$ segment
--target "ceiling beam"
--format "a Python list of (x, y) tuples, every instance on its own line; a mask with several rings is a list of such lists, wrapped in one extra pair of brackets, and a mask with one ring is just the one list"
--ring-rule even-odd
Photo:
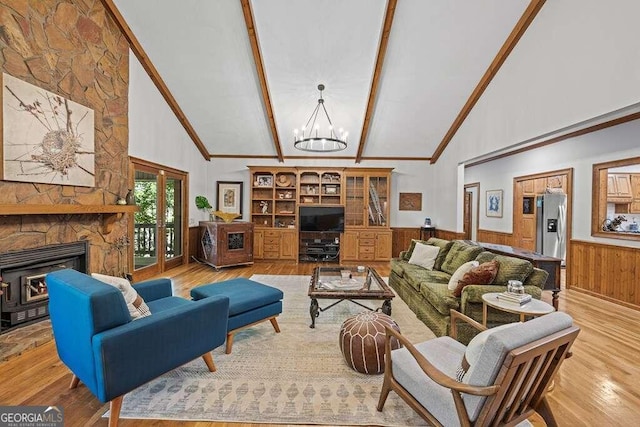
[(129, 44), (130, 48), (138, 59), (141, 64), (185, 130), (206, 161), (210, 161), (211, 156), (184, 113), (171, 93), (130, 28), (112, 0), (101, 0), (103, 5), (118, 27)]
[(381, 72), (386, 52), (394, 15), (397, 3), (397, 0), (388, 0), (380, 43), (378, 48), (378, 52), (367, 105), (365, 116), (362, 127), (360, 140), (355, 161), (355, 163), (360, 163), (363, 158), (362, 155), (365, 147), (371, 120), (373, 114)]
[(284, 160), (276, 126), (271, 100), (266, 80), (266, 76), (256, 29), (252, 10), (250, 0), (240, 0), (242, 7), (246, 26), (253, 54), (255, 65), (259, 80), (263, 97), (264, 104), (272, 135), (273, 142), (277, 153), (278, 162), (283, 162)]
[(507, 58), (545, 3), (546, 0), (531, 0), (527, 8), (517, 23), (505, 42), (488, 68), (458, 115), (433, 154), (430, 163), (434, 165), (461, 126), (477, 102), (480, 98)]

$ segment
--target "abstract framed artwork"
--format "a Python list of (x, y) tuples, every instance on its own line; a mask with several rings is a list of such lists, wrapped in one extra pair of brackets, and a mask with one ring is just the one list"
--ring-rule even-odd
[(399, 210), (404, 211), (422, 211), (422, 193), (399, 193)]
[(243, 182), (226, 181), (217, 181), (217, 195), (216, 210), (229, 213), (235, 213), (241, 215), (238, 217), (242, 219)]
[(93, 110), (54, 93), (45, 90), (4, 73), (3, 74), (2, 107), (3, 139), (2, 150), (1, 175), (3, 180), (91, 187), (95, 187), (94, 114)]
[(503, 190), (487, 190), (486, 193), (486, 217), (497, 217), (501, 218), (503, 215)]

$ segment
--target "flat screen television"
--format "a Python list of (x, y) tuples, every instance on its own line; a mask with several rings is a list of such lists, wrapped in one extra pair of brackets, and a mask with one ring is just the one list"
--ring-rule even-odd
[(299, 217), (300, 231), (311, 232), (344, 232), (344, 206), (300, 206)]

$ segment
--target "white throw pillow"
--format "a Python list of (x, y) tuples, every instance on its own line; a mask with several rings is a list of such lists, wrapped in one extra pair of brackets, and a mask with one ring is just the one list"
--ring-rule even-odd
[(465, 263), (460, 266), (454, 273), (451, 277), (448, 285), (448, 289), (452, 291), (456, 289), (459, 281), (462, 280), (463, 276), (472, 269), (479, 266), (479, 262), (474, 260)]
[(128, 308), (130, 314), (133, 320), (139, 319), (139, 318), (151, 315), (151, 313), (148, 306), (135, 290), (127, 279), (118, 277), (105, 275), (96, 273), (92, 273), (91, 276), (96, 279), (102, 282), (113, 286), (120, 290), (122, 293)]
[(416, 242), (414, 249), (408, 263), (420, 266), (426, 269), (432, 270), (435, 263), (435, 261), (440, 250), (440, 248), (436, 246), (428, 245)]

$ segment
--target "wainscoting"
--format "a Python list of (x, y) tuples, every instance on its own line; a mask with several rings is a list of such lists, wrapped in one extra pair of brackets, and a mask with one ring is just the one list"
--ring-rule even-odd
[(189, 231), (188, 262), (195, 262), (197, 261), (192, 257), (196, 257), (198, 252), (198, 245), (200, 244), (199, 239), (199, 226), (195, 226), (193, 227), (189, 227)]
[(439, 238), (447, 240), (452, 240), (465, 239), (465, 234), (447, 230), (437, 229), (436, 230), (436, 237)]
[(605, 299), (640, 311), (640, 249), (623, 247), (577, 240), (571, 240), (569, 247), (570, 255), (568, 259), (569, 265), (567, 269), (567, 287), (573, 290), (579, 291)]
[(492, 243), (497, 244), (518, 247), (514, 243), (513, 234), (504, 232), (493, 231), (489, 230), (477, 229), (477, 242)]
[(392, 257), (398, 257), (401, 251), (408, 249), (411, 243), (412, 239), (420, 239), (420, 227), (392, 227)]

